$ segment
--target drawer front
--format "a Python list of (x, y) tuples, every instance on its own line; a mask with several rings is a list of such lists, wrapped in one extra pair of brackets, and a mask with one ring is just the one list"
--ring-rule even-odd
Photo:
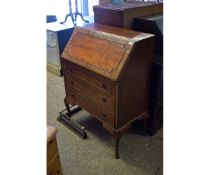
[(66, 75), (67, 77), (70, 73), (71, 74), (80, 79), (90, 84), (99, 88), (104, 91), (110, 92), (110, 91), (114, 92), (114, 90), (112, 90), (110, 81), (95, 74), (89, 71), (78, 67), (74, 65), (67, 61), (63, 61), (64, 72), (64, 76)]
[(68, 92), (67, 99), (70, 104), (74, 104), (78, 105), (92, 114), (97, 118), (103, 122), (105, 122), (109, 124), (114, 127), (114, 114), (110, 113), (112, 112), (108, 110), (103, 107), (103, 106), (96, 103), (92, 100), (89, 98), (70, 88), (66, 88), (69, 90), (67, 90)]
[[(80, 93), (85, 95), (101, 104), (102, 105), (108, 108), (113, 111), (114, 111), (115, 103), (114, 104), (115, 98), (112, 94), (101, 90), (93, 86), (92, 86), (84, 81), (81, 80), (76, 78), (73, 76), (65, 76), (65, 81), (67, 88), (70, 87), (76, 90), (80, 91)], [(67, 91), (67, 97), (68, 95), (68, 89)]]
[(58, 151), (56, 137), (55, 137), (47, 143), (47, 160), (48, 164), (52, 164), (51, 163), (55, 157)]
[(62, 175), (61, 163), (60, 162), (59, 156), (57, 153), (57, 155), (50, 166), (47, 167), (47, 175)]

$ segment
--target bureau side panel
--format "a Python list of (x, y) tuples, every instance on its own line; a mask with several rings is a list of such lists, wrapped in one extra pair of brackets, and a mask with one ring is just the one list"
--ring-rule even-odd
[(154, 37), (153, 37), (140, 41), (133, 53), (133, 54), (127, 65), (127, 66), (124, 71), (118, 84), (118, 105), (117, 109), (118, 111), (116, 121), (116, 128), (120, 129), (119, 128), (127, 124), (148, 110), (149, 85), (150, 76), (151, 72), (151, 63), (153, 58), (154, 46)]

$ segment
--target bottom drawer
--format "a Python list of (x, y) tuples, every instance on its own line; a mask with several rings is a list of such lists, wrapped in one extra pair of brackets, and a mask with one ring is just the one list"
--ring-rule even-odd
[(114, 126), (114, 114), (111, 113), (111, 112), (100, 105), (94, 102), (90, 99), (88, 97), (84, 96), (70, 88), (69, 87), (68, 92), (69, 92), (67, 98), (70, 104), (74, 105), (74, 104), (78, 105), (92, 114), (101, 121), (110, 124), (113, 128)]
[(50, 166), (48, 167), (47, 168), (47, 175), (62, 175), (61, 163), (60, 162), (59, 156), (58, 153), (56, 157)]
[(53, 139), (52, 137), (52, 141), (51, 139), (47, 144), (47, 161), (49, 165), (51, 161), (52, 163), (52, 159), (53, 160), (55, 156), (58, 151), (56, 137), (54, 137)]

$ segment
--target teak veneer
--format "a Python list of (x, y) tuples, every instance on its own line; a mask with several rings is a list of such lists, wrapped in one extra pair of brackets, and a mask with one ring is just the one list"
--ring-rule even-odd
[(70, 111), (69, 104), (80, 106), (91, 114), (103, 123), (103, 127), (107, 129), (116, 139), (116, 152), (115, 157), (119, 158), (118, 150), (121, 134), (125, 132), (133, 121), (140, 118), (144, 119), (147, 117), (148, 105), (149, 80), (150, 76), (151, 63), (153, 58), (154, 42), (154, 35), (144, 33), (98, 24), (90, 24), (83, 27), (76, 27), (62, 55), (61, 61), (63, 66), (66, 96), (64, 101), (68, 111)]

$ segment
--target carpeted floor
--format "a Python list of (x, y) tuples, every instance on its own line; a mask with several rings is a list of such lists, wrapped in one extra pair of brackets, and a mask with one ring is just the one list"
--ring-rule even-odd
[(163, 175), (163, 130), (158, 131), (154, 136), (142, 136), (134, 132), (136, 128), (131, 128), (127, 133), (122, 136), (120, 143), (120, 159), (114, 159), (114, 140), (102, 126), (100, 122), (90, 116), (90, 114), (83, 110), (74, 115), (74, 119), (84, 126), (85, 126), (88, 138), (84, 140), (79, 137), (65, 126), (57, 121), (59, 111), (65, 108), (63, 101), (65, 94), (63, 79), (62, 77), (58, 77), (53, 74), (48, 72), (47, 75), (47, 122), (58, 129), (57, 138), (58, 145), (63, 173), (65, 175)]

